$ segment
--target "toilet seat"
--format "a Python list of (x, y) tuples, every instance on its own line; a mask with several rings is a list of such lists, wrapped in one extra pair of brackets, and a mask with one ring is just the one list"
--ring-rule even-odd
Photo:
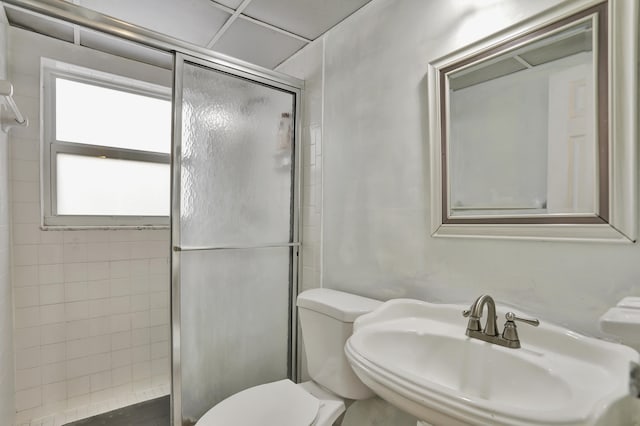
[(253, 387), (240, 392), (231, 396), (217, 404), (204, 414), (196, 424), (198, 426), (244, 426), (267, 425), (292, 426), (308, 426), (314, 424), (321, 404), (319, 399), (290, 380), (285, 379), (279, 381)]

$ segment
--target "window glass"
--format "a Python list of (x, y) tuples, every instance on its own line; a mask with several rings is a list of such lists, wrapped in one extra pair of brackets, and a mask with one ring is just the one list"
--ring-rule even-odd
[(87, 84), (59, 77), (55, 79), (56, 85), (55, 119), (56, 123), (56, 140), (61, 141), (166, 153), (170, 153), (171, 125), (171, 101), (91, 84)]
[(57, 182), (57, 214), (62, 215), (105, 215), (128, 216), (168, 216), (170, 208), (170, 164), (96, 157), (58, 153), (56, 157), (57, 168), (56, 172)]

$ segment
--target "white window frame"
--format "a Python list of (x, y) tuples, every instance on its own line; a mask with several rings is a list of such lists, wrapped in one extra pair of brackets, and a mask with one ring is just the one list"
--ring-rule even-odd
[(57, 154), (62, 153), (76, 155), (157, 163), (170, 164), (170, 153), (164, 153), (63, 141), (56, 139), (56, 79), (59, 78), (92, 85), (172, 101), (170, 88), (130, 78), (107, 73), (43, 58), (41, 64), (41, 111), (42, 121), (41, 144), (41, 225), (43, 229), (121, 228), (152, 229), (169, 227), (169, 215), (163, 216), (88, 215), (62, 215), (57, 213)]

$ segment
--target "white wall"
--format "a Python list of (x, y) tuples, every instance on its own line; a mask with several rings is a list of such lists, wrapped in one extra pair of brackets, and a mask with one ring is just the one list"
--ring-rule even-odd
[[(320, 39), (301, 51), (295, 56), (280, 66), (277, 70), (305, 80), (302, 109), (302, 134), (301, 140), (303, 149), (302, 156), (303, 179), (302, 210), (302, 246), (301, 250), (302, 264), (300, 275), (299, 291), (320, 287), (321, 279), (322, 187), (322, 140), (324, 69), (324, 39)], [(358, 401), (350, 406), (344, 415), (343, 426), (366, 426), (374, 424), (400, 426), (414, 426), (416, 419), (396, 409), (378, 398), (372, 398), (365, 401)], [(304, 345), (299, 360), (301, 370), (300, 377), (303, 381), (309, 380)]]
[(582, 332), (599, 335), (597, 320), (604, 311), (624, 296), (640, 294), (640, 247), (636, 244), (617, 245), (609, 244), (430, 238), (429, 178), (426, 65), (438, 57), (526, 18), (559, 2), (555, 0), (536, 1), (520, 0), (481, 2), (466, 0), (402, 1), (373, 0), (370, 4), (324, 36), (324, 62), (303, 51), (279, 68), (284, 71), (304, 70), (305, 75), (323, 75), (322, 148), (322, 240), (313, 246), (322, 249), (322, 285), (382, 299), (411, 297), (438, 302), (471, 302), (482, 293), (492, 294), (498, 301), (514, 304), (545, 320), (561, 323)]
[(150, 230), (42, 231), (39, 227), (40, 57), (44, 56), (65, 62), (171, 86), (171, 72), (73, 45), (15, 28), (9, 28), (9, 73), (15, 88), (16, 101), (30, 119), (30, 128), (11, 130), (11, 157), (13, 281), (15, 314), (16, 398), (17, 420), (22, 421), (116, 398), (123, 398), (133, 392), (169, 385), (169, 230)]
[[(6, 133), (0, 131), (0, 424), (7, 425), (13, 424), (15, 413), (15, 404), (13, 332), (13, 313), (10, 271), (10, 220), (9, 197), (9, 152), (8, 139)], [(6, 78), (7, 72), (7, 25), (3, 20), (0, 24), (0, 78)], [(3, 112), (3, 116), (7, 113)]]

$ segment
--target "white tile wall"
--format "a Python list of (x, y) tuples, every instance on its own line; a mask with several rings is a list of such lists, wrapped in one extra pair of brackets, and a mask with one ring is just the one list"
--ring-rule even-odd
[[(18, 423), (66, 412), (87, 412), (86, 406), (117, 400), (130, 401), (127, 396), (168, 385), (170, 378), (169, 351), (169, 234), (167, 230), (112, 230), (42, 231), (39, 227), (39, 63), (42, 56), (101, 70), (170, 84), (170, 74), (166, 71), (72, 45), (18, 29), (9, 28), (9, 65), (17, 102), (29, 117), (31, 125), (28, 129), (17, 129), (11, 133), (11, 176), (13, 224), (13, 283), (15, 312), (16, 406)], [(0, 237), (4, 230), (0, 220)]]
[(302, 214), (302, 239), (300, 283), (300, 291), (312, 288), (321, 287), (321, 237), (322, 189), (322, 129), (324, 49), (323, 39), (319, 39), (302, 50), (279, 66), (277, 70), (286, 74), (305, 80), (305, 87), (302, 108), (302, 165), (303, 169)]
[[(321, 244), (322, 184), (322, 132), (324, 64), (324, 40), (320, 39), (311, 44), (278, 67), (277, 71), (305, 80), (305, 88), (302, 101), (302, 127), (301, 131), (303, 180), (301, 221), (302, 241), (299, 283), (299, 292), (312, 288), (322, 287), (321, 266), (321, 258), (322, 248)], [(300, 375), (301, 380), (309, 380), (306, 363), (306, 356), (303, 346), (299, 361)]]
[[(9, 153), (8, 140), (5, 133), (0, 132), (0, 425), (10, 425), (14, 422), (15, 411), (14, 363), (13, 336), (13, 320), (12, 297), (10, 273), (10, 215), (11, 211), (9, 207)], [(7, 26), (0, 22), (0, 77), (5, 78), (7, 73), (6, 67), (7, 45)], [(20, 378), (23, 383), (31, 384), (35, 382), (34, 377), (38, 373), (33, 371), (24, 371)], [(24, 307), (29, 306), (30, 294), (24, 294), (16, 295)], [(33, 339), (33, 336), (26, 336), (25, 340)]]

